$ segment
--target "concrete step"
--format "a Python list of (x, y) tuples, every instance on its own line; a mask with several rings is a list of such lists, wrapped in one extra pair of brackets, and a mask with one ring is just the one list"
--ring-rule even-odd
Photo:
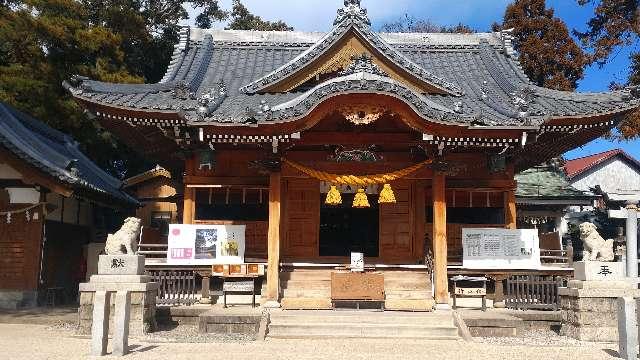
[(458, 328), (451, 326), (417, 325), (395, 324), (365, 324), (343, 323), (307, 323), (305, 324), (297, 323), (295, 324), (270, 324), (268, 336), (272, 338), (404, 338), (437, 339), (447, 338), (458, 339)]
[(316, 310), (312, 311), (275, 311), (270, 314), (270, 319), (268, 336), (272, 338), (404, 338), (427, 339), (458, 339), (458, 329), (454, 324), (451, 312), (424, 313), (394, 312), (390, 311), (384, 312)]
[(323, 280), (330, 281), (331, 277), (331, 273), (335, 270), (311, 270), (307, 271), (303, 270), (291, 272), (280, 272), (280, 281), (300, 281), (319, 280)]
[(437, 326), (444, 325), (454, 326), (453, 319), (450, 314), (442, 315), (435, 313), (425, 313), (421, 314), (409, 313), (402, 313), (390, 315), (390, 312), (381, 312), (377, 313), (364, 311), (357, 311), (363, 314), (352, 314), (348, 311), (329, 311), (307, 315), (291, 314), (287, 311), (282, 314), (276, 316), (272, 315), (269, 323), (281, 325), (305, 323), (327, 323), (331, 324), (338, 323), (363, 324), (385, 324)]
[(414, 291), (406, 290), (385, 290), (386, 299), (432, 299), (433, 297), (431, 290), (412, 290)]
[(281, 288), (286, 289), (294, 289), (292, 288), (301, 289), (330, 289), (331, 285), (331, 280), (292, 280), (284, 281), (280, 280)]

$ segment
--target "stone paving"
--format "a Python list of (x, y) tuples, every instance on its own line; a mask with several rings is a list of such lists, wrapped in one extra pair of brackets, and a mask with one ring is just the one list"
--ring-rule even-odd
[[(617, 344), (597, 344), (573, 346), (507, 345), (489, 343), (453, 341), (377, 340), (332, 340), (328, 341), (276, 340), (257, 342), (174, 343), (158, 341), (148, 338), (132, 338), (129, 343), (133, 352), (124, 358), (129, 359), (231, 359), (235, 360), (250, 359), (293, 359), (297, 360), (312, 359), (391, 359), (395, 360), (402, 359), (543, 359), (615, 359)], [(73, 331), (45, 325), (19, 324), (0, 324), (0, 347), (3, 359), (101, 359), (116, 358), (109, 356), (101, 358), (88, 356), (90, 341), (88, 337), (75, 337)]]

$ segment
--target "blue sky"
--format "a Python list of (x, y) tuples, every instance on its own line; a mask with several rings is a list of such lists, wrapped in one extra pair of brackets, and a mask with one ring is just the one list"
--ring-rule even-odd
[[(443, 25), (453, 25), (461, 22), (479, 31), (488, 31), (492, 23), (500, 21), (510, 0), (362, 0), (362, 6), (367, 9), (374, 28), (378, 28), (384, 23), (399, 19), (406, 13), (418, 19), (428, 19), (435, 23)], [(281, 19), (299, 31), (326, 31), (330, 29), (337, 9), (342, 6), (343, 0), (242, 0), (249, 10), (265, 19), (272, 20)], [(635, 45), (621, 51), (603, 68), (596, 66), (587, 69), (585, 78), (580, 82), (578, 91), (607, 91), (608, 84), (612, 81), (622, 82), (627, 78), (629, 65), (629, 53), (638, 48), (639, 44)], [(547, 0), (547, 4), (555, 9), (556, 15), (564, 20), (571, 29), (585, 30), (587, 22), (593, 12), (591, 6), (578, 6), (576, 0)], [(567, 153), (567, 158), (574, 158), (615, 148), (621, 148), (640, 160), (640, 140), (628, 142), (615, 142), (599, 139), (591, 143)], [(231, 8), (231, 0), (222, 0), (223, 8)]]

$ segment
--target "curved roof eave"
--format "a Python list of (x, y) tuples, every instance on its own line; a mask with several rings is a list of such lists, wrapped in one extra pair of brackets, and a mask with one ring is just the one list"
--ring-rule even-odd
[[(318, 105), (331, 98), (342, 95), (363, 93), (384, 95), (393, 97), (405, 103), (419, 116), (428, 121), (449, 126), (467, 126), (474, 120), (473, 116), (458, 113), (432, 101), (401, 83), (389, 77), (363, 72), (351, 74), (331, 79), (286, 102), (269, 107), (256, 114), (255, 119), (258, 125), (266, 125), (278, 123), (284, 123), (296, 121), (309, 115)], [(207, 122), (196, 121), (191, 124), (202, 126)]]

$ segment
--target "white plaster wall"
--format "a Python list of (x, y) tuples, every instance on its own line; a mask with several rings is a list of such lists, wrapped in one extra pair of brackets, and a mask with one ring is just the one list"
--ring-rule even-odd
[(6, 188), (9, 194), (11, 204), (35, 204), (39, 203), (40, 199), (40, 192), (32, 188)]
[(22, 175), (16, 170), (7, 164), (3, 163), (0, 163), (0, 179), (22, 179)]
[(572, 181), (572, 185), (579, 190), (589, 191), (589, 189), (598, 185), (607, 193), (612, 200), (623, 200), (640, 199), (640, 172), (624, 161), (617, 158), (612, 161), (607, 162), (602, 166), (588, 171), (586, 175), (582, 175)]
[[(64, 216), (62, 222), (70, 224), (76, 224), (84, 226), (92, 226), (92, 207), (89, 203), (80, 201), (72, 196), (68, 198), (64, 198)], [(54, 205), (56, 207), (54, 211), (48, 213), (46, 219), (54, 221), (61, 221), (62, 202), (62, 198), (59, 194), (53, 193), (47, 193), (47, 203)], [(79, 221), (78, 220), (78, 206), (80, 208)]]

